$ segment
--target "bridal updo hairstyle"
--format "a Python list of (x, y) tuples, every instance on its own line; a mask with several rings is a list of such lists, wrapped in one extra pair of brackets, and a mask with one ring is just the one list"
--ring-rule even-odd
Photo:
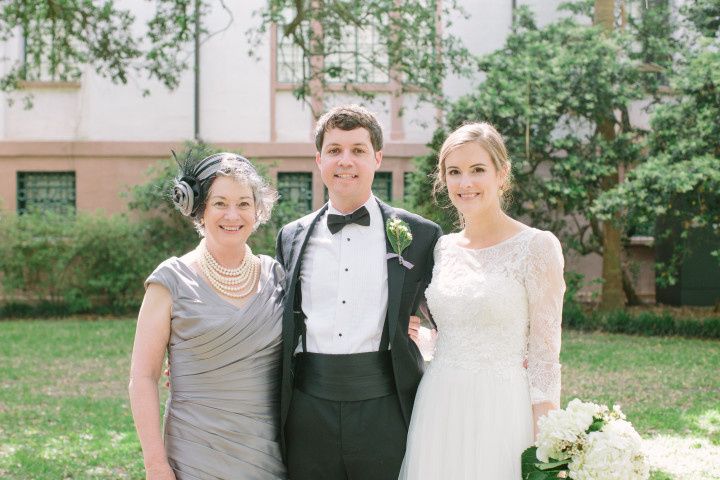
[(241, 184), (248, 186), (252, 190), (255, 206), (256, 218), (255, 229), (270, 219), (272, 209), (278, 197), (277, 193), (256, 170), (248, 159), (233, 153), (223, 152), (211, 155), (199, 161), (191, 159), (192, 153), (188, 154), (187, 158), (180, 160), (176, 158), (179, 166), (179, 172), (173, 183), (172, 200), (177, 209), (185, 216), (192, 218), (197, 231), (203, 236), (204, 230), (201, 220), (205, 211), (208, 194), (215, 179), (220, 176), (231, 177)]
[(458, 128), (447, 137), (442, 146), (438, 158), (438, 167), (433, 188), (433, 196), (447, 188), (446, 180), (445, 165), (448, 156), (460, 146), (473, 142), (478, 144), (487, 151), (494, 165), (498, 172), (506, 171), (506, 179), (502, 186), (502, 193), (501, 204), (505, 204), (508, 199), (512, 184), (512, 168), (505, 144), (501, 135), (491, 124), (484, 122), (479, 123), (467, 123)]

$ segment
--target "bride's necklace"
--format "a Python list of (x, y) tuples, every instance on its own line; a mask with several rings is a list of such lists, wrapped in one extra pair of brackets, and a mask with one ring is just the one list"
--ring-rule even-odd
[(254, 290), (260, 271), (260, 261), (258, 257), (253, 254), (249, 246), (245, 244), (245, 255), (239, 267), (235, 268), (227, 268), (220, 265), (210, 253), (207, 248), (204, 239), (200, 244), (200, 253), (198, 262), (204, 274), (214, 288), (224, 295), (234, 298), (243, 298), (249, 295)]

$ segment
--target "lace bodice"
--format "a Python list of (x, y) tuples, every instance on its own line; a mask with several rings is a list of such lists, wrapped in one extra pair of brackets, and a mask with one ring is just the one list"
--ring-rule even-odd
[(524, 360), (528, 361), (527, 372), (532, 403), (551, 402), (559, 406), (560, 386), (560, 367), (559, 360), (562, 307), (565, 287), (563, 276), (563, 257), (560, 243), (552, 233), (530, 228), (494, 246), (481, 249), (467, 249), (457, 245), (459, 234), (449, 234), (439, 239), (434, 252), (435, 263), (432, 281), (426, 292), (427, 303), (439, 329), (433, 368), (447, 367), (474, 370), (491, 370), (501, 376), (508, 372), (522, 367)]

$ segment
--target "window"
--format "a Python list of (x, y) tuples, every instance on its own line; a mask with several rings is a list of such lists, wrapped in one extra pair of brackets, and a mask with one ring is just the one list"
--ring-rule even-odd
[(278, 26), (277, 30), (277, 81), (281, 83), (298, 83), (302, 81), (304, 71), (305, 77), (309, 76), (308, 71), (308, 63), (305, 58), (303, 50), (293, 42), (292, 38), (285, 37), (282, 26)]
[(338, 36), (326, 36), (326, 50), (328, 54), (325, 62), (326, 72), (326, 80), (330, 82), (347, 83), (389, 83), (388, 69), (379, 67), (388, 64), (388, 56), (377, 29), (373, 26), (363, 29), (353, 25), (346, 25), (341, 28)]
[(21, 56), (23, 64), (23, 68), (21, 69), (22, 79), (26, 81), (51, 82), (69, 82), (78, 81), (81, 75), (80, 70), (76, 67), (64, 65), (60, 58), (58, 58), (58, 51), (51, 38), (45, 38), (42, 46), (37, 39), (33, 42), (29, 42), (27, 34), (24, 31), (21, 40)]
[(297, 213), (302, 214), (308, 213), (312, 211), (312, 173), (308, 172), (278, 172), (277, 177), (278, 190), (280, 197), (280, 203), (293, 205)]
[(76, 209), (76, 185), (75, 172), (17, 172), (17, 209), (19, 213), (35, 210), (50, 211), (61, 213), (74, 213)]
[[(387, 67), (379, 68), (388, 63), (388, 56), (381, 41), (380, 35), (376, 28), (372, 27), (361, 29), (355, 26), (344, 26), (337, 32), (327, 32), (325, 36), (325, 50), (326, 56), (324, 61), (326, 81), (330, 83), (389, 83)], [(281, 83), (297, 83), (309, 77), (309, 63), (302, 49), (293, 42), (292, 38), (285, 36), (281, 25), (277, 27), (277, 81)], [(305, 23), (297, 28), (309, 28)]]
[(392, 172), (376, 172), (375, 175), (372, 187), (373, 192), (377, 197), (386, 202), (390, 202), (392, 199)]

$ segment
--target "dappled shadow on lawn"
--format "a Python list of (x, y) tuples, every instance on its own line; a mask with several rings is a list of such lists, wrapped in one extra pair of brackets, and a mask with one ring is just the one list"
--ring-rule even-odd
[[(0, 450), (0, 477), (7, 480), (77, 478), (128, 479), (143, 478), (142, 456), (132, 422), (127, 395), (127, 384), (134, 326), (134, 320), (70, 321), (0, 322), (0, 436), (3, 440)], [(654, 472), (652, 480), (719, 478), (714, 465), (704, 457), (717, 457), (720, 446), (720, 377), (720, 341), (649, 337), (566, 331), (563, 335), (563, 406), (574, 397), (605, 404), (619, 404), (646, 441)], [(683, 469), (698, 475), (683, 477), (672, 464), (681, 464), (688, 459), (697, 459)], [(167, 396), (166, 388), (161, 388), (162, 398)]]
[(720, 342), (711, 340), (647, 337), (566, 331), (563, 335), (563, 347), (561, 359), (563, 366), (563, 405), (573, 398), (610, 405), (619, 404), (643, 438), (653, 473), (652, 480), (703, 480), (720, 478), (720, 378), (716, 372), (720, 370)]
[(659, 435), (644, 439), (643, 447), (652, 469), (660, 470), (676, 480), (715, 480), (720, 478), (720, 446), (714, 445), (705, 438), (691, 436), (687, 437), (667, 435)]
[(3, 448), (0, 452), (0, 478), (12, 480), (29, 478), (38, 479), (83, 478), (94, 479), (143, 479), (142, 457), (130, 414), (127, 393), (129, 358), (135, 322), (126, 321), (82, 322), (75, 321), (41, 322), (23, 322), (0, 323), (0, 343), (4, 344), (0, 356), (0, 376), (3, 380), (0, 395), (0, 435), (3, 439)]

